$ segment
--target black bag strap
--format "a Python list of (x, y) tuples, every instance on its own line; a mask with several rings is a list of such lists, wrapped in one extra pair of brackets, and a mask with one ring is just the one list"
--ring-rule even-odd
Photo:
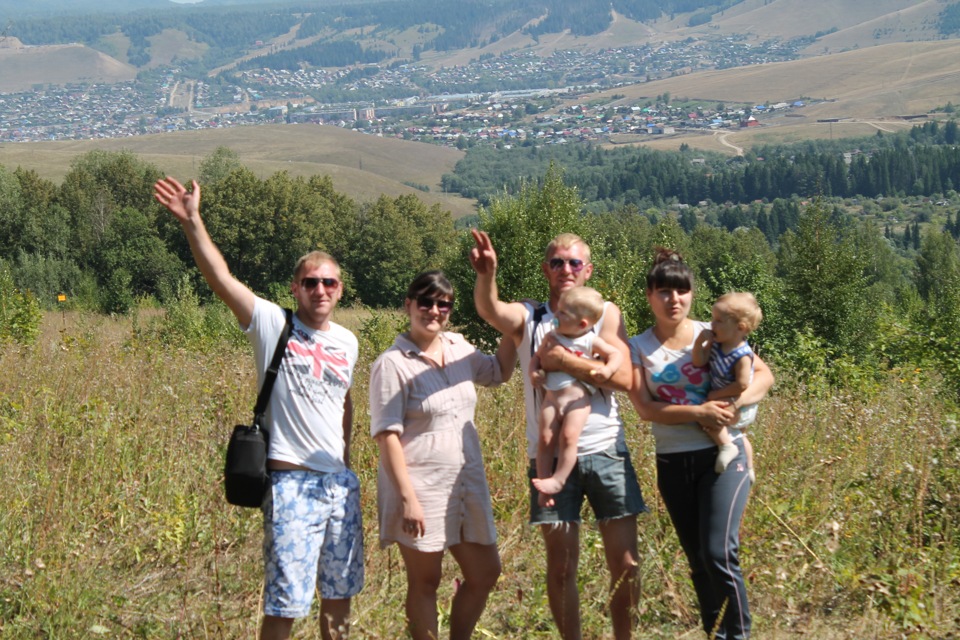
[(270, 364), (266, 371), (262, 387), (259, 392), (254, 411), (254, 425), (262, 427), (262, 419), (269, 401), (282, 359), (283, 359), (291, 331), (293, 312), (289, 309), (284, 309), (285, 317), (285, 323), (279, 338)]
[(546, 314), (548, 307), (545, 301), (534, 308), (532, 316), (532, 324), (530, 338), (530, 354), (532, 358), (535, 353), (538, 346), (536, 343), (536, 332), (538, 327), (541, 323), (543, 318)]

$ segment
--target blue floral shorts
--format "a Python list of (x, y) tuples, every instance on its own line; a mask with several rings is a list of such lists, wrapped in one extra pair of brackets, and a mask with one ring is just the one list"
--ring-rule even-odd
[(296, 470), (271, 471), (271, 492), (266, 496), (262, 507), (264, 518), (264, 540), (263, 547), (265, 566), (264, 611), (266, 615), (288, 618), (306, 617), (309, 613), (316, 588), (319, 584), (321, 599), (349, 599), (361, 590), (364, 580), (362, 527), (358, 479), (350, 469), (335, 474)]

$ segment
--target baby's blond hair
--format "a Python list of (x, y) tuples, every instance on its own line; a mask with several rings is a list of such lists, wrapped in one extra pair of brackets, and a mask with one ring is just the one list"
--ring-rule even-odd
[(579, 286), (567, 290), (561, 294), (559, 302), (566, 311), (580, 320), (586, 319), (591, 326), (597, 323), (603, 315), (604, 301), (600, 293), (591, 287)]
[(721, 296), (714, 304), (714, 308), (721, 314), (731, 318), (744, 325), (748, 333), (755, 331), (762, 320), (762, 311), (753, 294), (748, 292), (731, 292)]

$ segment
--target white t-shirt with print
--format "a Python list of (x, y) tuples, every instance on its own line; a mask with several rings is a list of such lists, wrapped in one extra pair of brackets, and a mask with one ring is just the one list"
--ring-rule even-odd
[[(345, 469), (343, 422), (345, 397), (351, 385), (353, 372), (358, 356), (358, 342), (353, 333), (332, 321), (328, 330), (322, 331), (306, 327), (294, 314), (291, 334), (266, 411), (266, 423), (269, 434), (269, 459), (300, 465), (316, 471), (336, 473)], [(285, 322), (285, 312), (276, 304), (257, 297), (250, 325), (244, 330), (253, 345), (259, 389), (262, 384)]]
[[(699, 368), (693, 364), (693, 349), (696, 339), (702, 331), (710, 328), (710, 323), (695, 321), (693, 341), (678, 351), (663, 346), (654, 334), (652, 328), (639, 335), (632, 337), (628, 342), (632, 364), (642, 367), (645, 384), (653, 399), (673, 404), (695, 405), (704, 403), (710, 390), (711, 380), (709, 366)], [(669, 424), (651, 423), (657, 453), (675, 453), (693, 451), (716, 446), (697, 423)]]

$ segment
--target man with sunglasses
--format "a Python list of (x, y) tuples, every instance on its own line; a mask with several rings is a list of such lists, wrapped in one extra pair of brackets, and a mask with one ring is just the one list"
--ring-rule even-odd
[[(628, 391), (632, 382), (626, 332), (619, 307), (607, 301), (602, 318), (594, 327), (598, 335), (623, 353), (623, 364), (591, 399), (591, 413), (579, 439), (577, 464), (551, 506), (540, 506), (536, 489), (529, 480), (531, 523), (540, 527), (547, 554), (547, 594), (553, 617), (563, 640), (578, 640), (582, 638), (577, 583), (580, 513), (584, 497), (588, 500), (594, 512), (602, 538), (612, 591), (609, 602), (614, 635), (619, 640), (632, 637), (639, 595), (637, 535), (637, 515), (647, 511), (625, 443), (623, 427), (612, 391)], [(591, 382), (591, 372), (603, 364), (594, 359), (575, 356), (548, 335), (561, 293), (586, 283), (593, 273), (589, 246), (575, 234), (560, 234), (549, 243), (541, 269), (549, 285), (549, 299), (542, 304), (500, 301), (496, 282), (497, 254), (487, 233), (472, 229), (475, 244), (470, 253), (471, 264), (477, 274), (474, 295), (478, 314), (505, 336), (512, 336), (517, 345), (524, 378), (529, 466), (528, 479), (536, 477), (535, 461), (539, 428), (539, 390), (534, 388), (530, 375), (530, 363), (534, 353), (539, 354), (541, 367), (548, 371), (561, 370), (584, 382)]]
[[(264, 616), (260, 631), (261, 640), (288, 639), (295, 618), (308, 616), (317, 585), (321, 593), (321, 633), (323, 640), (346, 637), (351, 599), (363, 586), (363, 548), (358, 479), (349, 468), (349, 448), (352, 429), (352, 404), (349, 392), (359, 347), (355, 335), (329, 319), (342, 294), (341, 268), (331, 255), (314, 251), (298, 260), (290, 290), (297, 302), (289, 339), (265, 415), (269, 433), (268, 465), (272, 483), (264, 498)], [(200, 215), (200, 186), (193, 180), (190, 190), (169, 176), (154, 185), (154, 197), (175, 216), (183, 228), (198, 268), (215, 294), (230, 308), (253, 344), (259, 385), (262, 381), (288, 317), (276, 304), (258, 297), (231, 274), (225, 260), (206, 230)]]

